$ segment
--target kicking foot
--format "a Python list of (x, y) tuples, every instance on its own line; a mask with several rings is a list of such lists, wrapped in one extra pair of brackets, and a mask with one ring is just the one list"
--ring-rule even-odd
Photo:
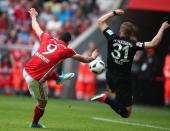
[(59, 77), (57, 81), (56, 80), (57, 84), (61, 84), (62, 83), (66, 80), (68, 80), (74, 77), (76, 75), (73, 73), (65, 73), (67, 74), (62, 73)]
[(96, 101), (96, 100), (102, 103), (106, 100), (107, 96), (108, 97), (106, 93), (102, 93), (102, 94), (97, 95), (91, 98), (91, 101)]
[(31, 123), (29, 126), (29, 128), (46, 128), (44, 125), (40, 123), (36, 124)]

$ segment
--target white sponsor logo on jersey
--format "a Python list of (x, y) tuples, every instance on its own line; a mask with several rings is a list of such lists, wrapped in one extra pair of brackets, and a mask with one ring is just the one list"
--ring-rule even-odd
[(137, 41), (136, 46), (141, 47), (142, 47), (143, 43), (139, 42), (138, 43)]
[(34, 54), (46, 63), (49, 63), (51, 61), (49, 59), (37, 52)]
[(113, 35), (114, 34), (112, 30), (108, 29), (106, 32), (110, 35)]

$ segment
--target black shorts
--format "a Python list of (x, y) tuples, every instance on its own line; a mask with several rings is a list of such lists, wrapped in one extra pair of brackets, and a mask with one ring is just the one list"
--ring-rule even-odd
[(127, 106), (131, 106), (132, 104), (132, 90), (131, 77), (123, 76), (120, 75), (107, 72), (106, 75), (106, 77), (107, 83), (109, 87), (112, 91), (116, 93), (116, 99), (121, 103), (127, 107)]

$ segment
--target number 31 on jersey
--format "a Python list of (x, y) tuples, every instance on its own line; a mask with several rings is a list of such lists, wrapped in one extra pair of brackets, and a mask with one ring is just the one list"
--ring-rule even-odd
[(123, 61), (127, 61), (128, 58), (129, 46), (124, 46), (118, 43), (114, 43), (113, 45), (114, 49), (111, 53), (111, 55), (114, 59), (119, 60), (123, 62)]

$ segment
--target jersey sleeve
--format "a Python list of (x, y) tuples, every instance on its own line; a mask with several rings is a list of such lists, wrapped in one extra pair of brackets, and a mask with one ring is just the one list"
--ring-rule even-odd
[(77, 53), (72, 49), (71, 48), (67, 48), (65, 54), (65, 58), (67, 58), (71, 57)]
[(116, 38), (116, 35), (109, 27), (107, 28), (103, 31), (104, 36), (106, 37), (108, 41), (110, 41)]
[(144, 50), (145, 45), (144, 42), (135, 42), (134, 47), (136, 50)]
[(49, 39), (50, 38), (52, 37), (48, 34), (44, 32), (40, 35), (40, 41), (45, 41)]

